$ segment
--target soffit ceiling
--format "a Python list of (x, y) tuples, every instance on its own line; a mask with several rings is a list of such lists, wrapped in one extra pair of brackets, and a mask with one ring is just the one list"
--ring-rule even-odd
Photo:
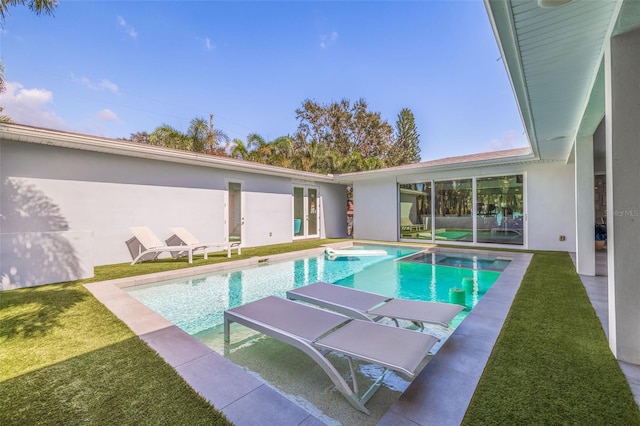
[[(542, 9), (535, 0), (485, 0), (487, 8), (517, 100), (526, 130), (535, 155), (544, 160), (568, 160), (574, 140), (583, 124), (585, 129), (590, 127), (594, 129), (603, 116), (603, 95), (591, 100), (592, 89), (597, 81), (605, 44), (613, 29), (621, 4), (617, 1), (574, 0), (558, 7)], [(583, 117), (590, 119), (583, 123)]]

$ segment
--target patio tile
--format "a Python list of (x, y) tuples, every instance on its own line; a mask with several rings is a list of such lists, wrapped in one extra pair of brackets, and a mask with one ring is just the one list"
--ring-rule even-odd
[(640, 365), (636, 365), (628, 363), (623, 361), (619, 361), (621, 368), (627, 377), (627, 378), (630, 383), (640, 385)]
[(438, 352), (437, 356), (432, 359), (429, 364), (432, 369), (440, 368), (443, 369), (449, 369), (479, 379), (482, 374), (488, 358), (494, 346), (495, 339), (480, 339), (454, 333)]
[(640, 365), (636, 365), (627, 363), (619, 360), (619, 364), (628, 381), (636, 402), (640, 407)]
[[(409, 387), (392, 407), (390, 411), (414, 422), (419, 425), (455, 426), (461, 423), (479, 379), (452, 370), (441, 368), (430, 368), (430, 362), (422, 373)], [(383, 417), (383, 421), (388, 421), (389, 412)]]
[(469, 336), (476, 338), (497, 339), (500, 333), (504, 320), (475, 314), (473, 310), (455, 330), (455, 334)]
[(507, 283), (504, 285), (500, 285), (494, 284), (489, 290), (483, 297), (488, 297), (489, 299), (493, 298), (496, 299), (507, 300), (511, 301), (514, 297), (518, 290), (518, 286)]
[(174, 367), (177, 367), (187, 362), (192, 361), (203, 356), (214, 352), (213, 350), (201, 342), (195, 339), (176, 326), (171, 326), (163, 329), (140, 335), (140, 338), (163, 357), (167, 363)]
[[(229, 405), (222, 410), (229, 420), (238, 425), (298, 425), (307, 420), (310, 414), (291, 401), (286, 398), (273, 389), (265, 385), (263, 385)], [(324, 424), (318, 420), (319, 423), (306, 423), (309, 424)]]
[(377, 424), (377, 426), (417, 426), (420, 424), (414, 422), (399, 414), (392, 411), (388, 411)]
[(204, 356), (176, 367), (176, 371), (200, 394), (217, 408), (221, 409), (246, 395), (264, 384), (236, 365), (214, 352), (213, 352)]
[(511, 302), (506, 302), (499, 297), (493, 298), (487, 293), (481, 300), (473, 309), (474, 313), (479, 316), (484, 316), (497, 319), (501, 319), (505, 318), (509, 311), (511, 306)]
[(306, 419), (299, 424), (301, 426), (326, 426), (326, 423), (323, 422), (317, 418), (312, 415), (309, 415)]

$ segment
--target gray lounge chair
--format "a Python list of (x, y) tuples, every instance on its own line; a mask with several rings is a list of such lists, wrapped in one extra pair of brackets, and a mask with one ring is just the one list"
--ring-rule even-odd
[(377, 321), (381, 318), (386, 317), (391, 319), (398, 325), (398, 320), (406, 320), (416, 323), (422, 330), (425, 323), (436, 324), (444, 327), (448, 327), (453, 318), (466, 307), (460, 305), (447, 303), (418, 301), (391, 298), (386, 296), (323, 282), (312, 284), (287, 291), (286, 295), (288, 299), (299, 300), (332, 310), (357, 319), (372, 321)]
[[(431, 349), (440, 339), (431, 335), (371, 322), (358, 320), (333, 312), (269, 295), (269, 297), (224, 311), (224, 340), (229, 343), (230, 323), (235, 322), (255, 330), (297, 348), (313, 359), (327, 374), (336, 387), (355, 408), (369, 415), (365, 404), (379, 387), (388, 371), (393, 370), (401, 373), (410, 379), (414, 378), (420, 365)], [(369, 389), (360, 397), (352, 359), (357, 359), (385, 367), (385, 371)], [(353, 385), (353, 390), (324, 354), (332, 351), (344, 355), (348, 359)]]

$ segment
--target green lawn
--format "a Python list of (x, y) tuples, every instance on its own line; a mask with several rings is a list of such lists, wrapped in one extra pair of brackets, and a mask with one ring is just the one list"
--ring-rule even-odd
[[(188, 267), (186, 260), (165, 259), (136, 265), (122, 264), (96, 267), (94, 279), (0, 292), (0, 425), (45, 424), (59, 425), (92, 424), (168, 425), (229, 424), (222, 414), (209, 405), (167, 364), (83, 287), (85, 283)], [(327, 240), (312, 241), (245, 249), (240, 257), (234, 255), (232, 260), (318, 247)], [(226, 253), (210, 254), (206, 262), (201, 256), (195, 257), (193, 266), (227, 261)]]
[(640, 414), (628, 384), (617, 362), (610, 351), (604, 332), (568, 254), (560, 252), (536, 252), (528, 269), (464, 419), (464, 425), (526, 424), (625, 425), (640, 425)]
[[(82, 283), (189, 267), (186, 261), (169, 259), (132, 266), (125, 264), (97, 267), (94, 279), (4, 292), (0, 292), (0, 425), (27, 424), (168, 424), (228, 424), (227, 420), (193, 391), (177, 373), (86, 291)], [(640, 414), (623, 375), (609, 349), (603, 331), (567, 254), (539, 252), (535, 254), (464, 421), (466, 425), (486, 424), (640, 424)], [(318, 240), (265, 247), (244, 249), (241, 258), (246, 258), (317, 247), (328, 241)], [(193, 266), (227, 261), (225, 254), (219, 253), (206, 260), (196, 256)]]

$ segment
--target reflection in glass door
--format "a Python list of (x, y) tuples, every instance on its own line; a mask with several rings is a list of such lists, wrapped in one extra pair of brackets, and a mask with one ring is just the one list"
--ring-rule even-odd
[(307, 232), (308, 236), (317, 236), (318, 232), (318, 210), (317, 189), (313, 188), (308, 188), (307, 190), (308, 198), (308, 210), (307, 214), (308, 220), (308, 227)]
[(297, 186), (293, 188), (293, 233), (294, 237), (310, 237), (317, 236), (319, 232), (318, 206), (318, 192), (317, 188), (302, 186)]
[(294, 237), (304, 236), (305, 232), (304, 227), (305, 218), (304, 197), (304, 188), (300, 187), (294, 187), (294, 221), (293, 225)]
[(229, 241), (242, 241), (242, 230), (244, 223), (244, 218), (242, 212), (242, 184), (235, 182), (228, 182), (228, 204), (227, 202), (228, 209), (228, 231)]

